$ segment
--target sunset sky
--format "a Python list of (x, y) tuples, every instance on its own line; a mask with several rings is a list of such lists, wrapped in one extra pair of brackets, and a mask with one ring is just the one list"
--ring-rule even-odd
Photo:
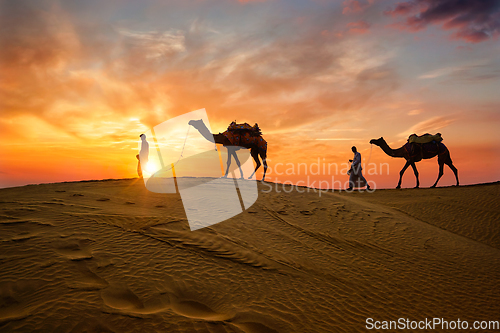
[[(389, 175), (364, 175), (380, 188), (395, 188), (404, 160), (391, 158), (374, 146), (371, 151), (370, 139), (384, 137), (393, 148), (403, 146), (409, 134), (442, 133), (463, 185), (500, 180), (500, 0), (438, 0), (252, 1), (159, 1), (97, 1), (30, 1), (0, 1), (0, 187), (52, 182), (136, 177), (139, 134), (160, 123), (187, 112), (205, 108), (213, 131), (217, 133), (225, 130), (231, 121), (258, 123), (268, 143), (269, 181), (296, 181), (307, 179), (305, 174), (277, 175), (276, 163), (344, 163), (352, 157), (351, 146), (356, 145), (366, 163), (389, 163)], [(432, 186), (437, 176), (437, 159), (418, 162), (422, 186)], [(312, 176), (310, 180), (348, 180), (341, 172)], [(452, 171), (446, 168), (440, 185), (454, 185)], [(416, 184), (410, 168), (403, 181), (403, 187), (412, 187)]]

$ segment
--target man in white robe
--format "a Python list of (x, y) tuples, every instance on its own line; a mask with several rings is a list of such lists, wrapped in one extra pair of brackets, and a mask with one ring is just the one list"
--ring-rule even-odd
[(346, 190), (350, 191), (355, 187), (364, 187), (366, 184), (366, 189), (370, 191), (370, 187), (365, 179), (362, 174), (361, 159), (361, 153), (357, 152), (357, 148), (353, 145), (352, 150), (354, 154), (354, 158), (348, 162), (352, 162), (351, 164), (351, 168), (349, 171), (349, 186)]

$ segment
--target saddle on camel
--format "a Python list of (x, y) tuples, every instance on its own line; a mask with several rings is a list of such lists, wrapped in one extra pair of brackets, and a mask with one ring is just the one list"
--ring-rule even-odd
[(404, 146), (405, 149), (410, 157), (414, 157), (418, 156), (421, 159), (425, 159), (433, 156), (442, 154), (447, 151), (445, 146), (441, 142), (443, 139), (440, 132), (434, 135), (427, 133), (420, 136), (415, 134), (411, 134), (408, 138), (408, 142)]
[(248, 123), (238, 124), (234, 121), (228, 126), (227, 130), (222, 134), (230, 141), (232, 145), (237, 146), (241, 146), (256, 145), (260, 150), (265, 151), (267, 150), (267, 143), (262, 137), (262, 133), (257, 123), (253, 126), (250, 126)]

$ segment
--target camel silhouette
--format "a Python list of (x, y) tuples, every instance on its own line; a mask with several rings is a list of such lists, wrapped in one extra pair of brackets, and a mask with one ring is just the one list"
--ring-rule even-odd
[[(267, 153), (267, 149), (260, 149), (256, 142), (247, 143), (245, 142), (240, 142), (237, 146), (233, 145), (230, 141), (223, 133), (215, 134), (211, 134), (201, 118), (200, 120), (191, 120), (187, 123), (199, 131), (202, 136), (207, 140), (211, 142), (215, 142), (217, 144), (221, 144), (228, 149), (227, 168), (224, 177), (227, 177), (231, 161), (231, 156), (233, 156), (239, 168), (240, 168), (241, 178), (243, 178), (243, 173), (241, 169), (240, 162), (237, 156), (236, 151), (242, 147), (245, 148), (250, 149), (250, 153), (256, 164), (255, 170), (249, 178), (250, 180), (261, 165), (259, 158), (260, 157), (264, 166), (264, 173), (262, 179), (264, 181), (268, 165), (266, 161)], [(263, 139), (260, 135), (259, 140)]]
[(399, 189), (401, 186), (402, 178), (406, 169), (410, 166), (412, 166), (416, 179), (416, 184), (415, 188), (419, 188), (419, 175), (415, 163), (420, 161), (423, 159), (431, 159), (438, 155), (439, 172), (437, 180), (431, 187), (433, 188), (437, 186), (438, 182), (444, 173), (443, 170), (445, 163), (453, 171), (456, 179), (456, 186), (459, 186), (458, 170), (453, 164), (449, 151), (445, 145), (440, 142), (439, 143), (411, 144), (407, 144), (397, 149), (391, 149), (382, 136), (380, 139), (373, 139), (369, 142), (378, 146), (389, 156), (399, 158), (405, 158), (406, 163), (400, 172), (400, 176), (398, 184), (396, 188)]

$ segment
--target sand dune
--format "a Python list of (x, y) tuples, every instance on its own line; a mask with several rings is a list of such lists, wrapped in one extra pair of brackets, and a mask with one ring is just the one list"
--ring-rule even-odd
[(281, 186), (269, 193), (260, 193), (257, 202), (248, 210), (224, 222), (192, 232), (189, 228), (180, 197), (176, 194), (157, 194), (148, 192), (139, 180), (117, 180), (28, 186), (0, 190), (0, 331), (115, 332), (357, 332), (365, 330), (365, 320), (370, 317), (379, 320), (442, 318), (449, 320), (500, 320), (500, 207), (498, 203), (500, 184), (414, 190), (379, 190), (374, 193), (316, 192), (283, 192)]

